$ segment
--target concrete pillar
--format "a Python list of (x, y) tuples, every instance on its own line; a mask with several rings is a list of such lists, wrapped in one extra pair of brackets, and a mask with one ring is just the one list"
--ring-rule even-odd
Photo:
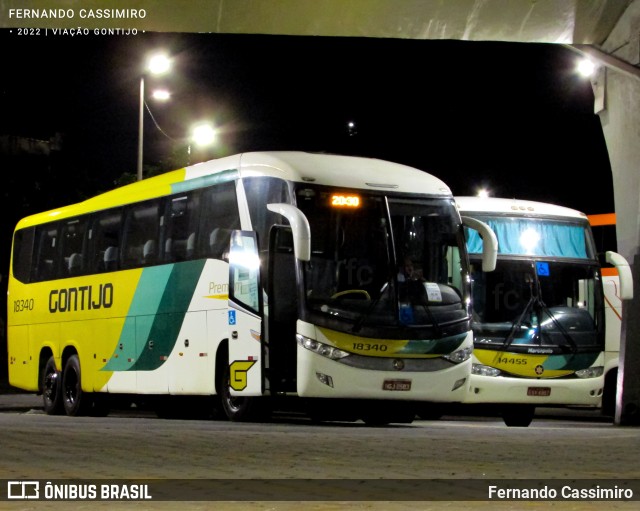
[(633, 0), (603, 45), (601, 50), (623, 62), (623, 66), (609, 65), (597, 84), (603, 97), (602, 109), (599, 113), (609, 154), (613, 174), (614, 196), (617, 218), (618, 251), (630, 262), (634, 279), (634, 299), (624, 303), (623, 307), (620, 364), (618, 379), (618, 398), (615, 421), (616, 425), (640, 425), (640, 69), (636, 68), (640, 60), (640, 0)]

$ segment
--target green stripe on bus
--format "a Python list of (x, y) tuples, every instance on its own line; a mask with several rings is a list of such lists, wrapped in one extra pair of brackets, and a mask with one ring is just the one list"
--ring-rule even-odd
[(596, 352), (594, 353), (568, 354), (569, 355), (550, 355), (543, 364), (544, 370), (572, 370), (574, 371), (584, 369), (590, 367), (596, 360), (600, 354), (600, 352)]
[(108, 363), (102, 368), (106, 371), (149, 370), (157, 369), (164, 363), (172, 351), (196, 286), (205, 264), (205, 259), (171, 265), (151, 267), (143, 270), (115, 351)]
[(414, 340), (408, 340), (406, 345), (395, 354), (402, 354), (406, 355), (413, 354), (449, 354), (456, 350), (463, 343), (467, 336), (467, 332), (455, 335), (440, 339), (426, 340), (428, 339)]
[(140, 353), (136, 362), (131, 369), (146, 371), (157, 369), (166, 361), (173, 349), (195, 291), (196, 286), (204, 268), (205, 260), (201, 260), (173, 265), (171, 273), (158, 307), (158, 311), (151, 324), (147, 339)]
[(196, 178), (190, 179), (180, 182), (172, 184), (171, 187), (172, 193), (181, 193), (192, 190), (206, 187), (234, 180), (239, 176), (238, 171), (234, 169)]

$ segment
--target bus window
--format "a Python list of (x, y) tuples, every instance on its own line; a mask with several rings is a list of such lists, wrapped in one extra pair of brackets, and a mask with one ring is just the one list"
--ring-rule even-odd
[(84, 240), (87, 223), (87, 218), (82, 219), (76, 219), (64, 222), (62, 226), (61, 239), (62, 263), (63, 261), (62, 276), (76, 276), (84, 273)]
[(190, 194), (173, 197), (167, 202), (167, 211), (165, 215), (164, 250), (163, 258), (165, 262), (177, 262), (187, 260), (194, 257), (195, 242), (197, 222), (200, 199), (198, 195), (192, 193)]
[(123, 233), (122, 268), (133, 268), (155, 264), (158, 256), (158, 234), (160, 222), (160, 200), (153, 200), (132, 206), (127, 210)]
[(252, 225), (252, 229), (258, 233), (258, 241), (261, 253), (268, 249), (269, 237), (269, 230), (272, 225), (283, 224), (282, 216), (270, 211), (266, 208), (266, 204), (273, 203), (291, 203), (288, 187), (286, 182), (280, 179), (274, 178), (244, 178), (243, 183), (249, 208)]
[(198, 249), (199, 256), (210, 257), (228, 260), (231, 230), (240, 229), (240, 223), (234, 182), (229, 182), (204, 190), (202, 197), (202, 215)]
[(35, 261), (33, 268), (34, 273), (31, 280), (34, 281), (43, 281), (55, 278), (57, 274), (57, 253), (58, 223), (54, 224), (47, 224), (40, 226), (36, 229), (36, 243), (37, 249)]
[(22, 283), (27, 283), (31, 272), (35, 228), (27, 228), (16, 231), (14, 238), (14, 253), (12, 266), (13, 276)]
[(116, 209), (104, 211), (97, 214), (92, 223), (92, 227), (89, 235), (92, 266), (89, 271), (97, 272), (114, 271), (119, 268), (118, 257), (120, 245), (120, 238), (119, 234), (120, 230), (122, 214), (122, 209)]

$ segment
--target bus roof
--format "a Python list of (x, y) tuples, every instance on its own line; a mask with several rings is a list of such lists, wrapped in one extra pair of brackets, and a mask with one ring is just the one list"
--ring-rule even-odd
[(270, 152), (248, 152), (200, 163), (136, 182), (101, 194), (79, 203), (25, 217), (18, 223), (17, 229), (29, 226), (149, 199), (199, 187), (220, 180), (256, 176), (272, 176), (295, 182), (305, 182), (339, 187), (425, 194), (444, 197), (453, 197), (450, 188), (440, 179), (418, 169), (400, 164), (371, 158), (291, 151), (274, 151)]
[(548, 216), (587, 219), (587, 215), (577, 210), (548, 203), (525, 200), (488, 197), (456, 196), (455, 199), (461, 214), (474, 212), (477, 213), (484, 213), (507, 214), (521, 216)]
[(401, 192), (420, 193), (445, 196), (451, 196), (451, 191), (445, 183), (434, 176), (412, 167), (379, 159), (331, 154), (290, 151), (275, 151), (273, 152), (250, 152), (198, 164), (187, 168), (185, 179), (190, 179), (230, 169), (237, 170), (240, 178), (260, 175), (277, 177), (294, 182), (304, 182), (349, 188), (370, 189), (385, 189)]

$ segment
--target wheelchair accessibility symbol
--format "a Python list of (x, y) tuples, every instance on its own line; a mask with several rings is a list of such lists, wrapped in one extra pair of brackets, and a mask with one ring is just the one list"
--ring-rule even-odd
[(228, 313), (228, 324), (231, 325), (236, 325), (236, 311), (234, 310), (229, 310)]
[(540, 276), (546, 277), (550, 276), (549, 262), (536, 262), (536, 267), (537, 275)]

